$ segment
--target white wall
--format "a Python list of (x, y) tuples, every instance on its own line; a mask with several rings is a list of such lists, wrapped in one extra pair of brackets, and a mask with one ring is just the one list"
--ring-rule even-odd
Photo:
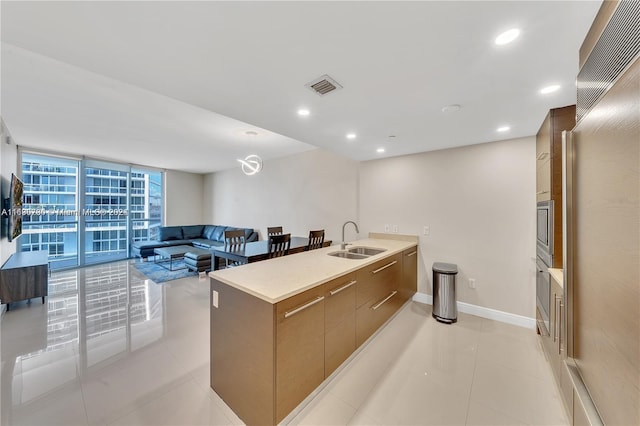
[(205, 223), (203, 213), (203, 203), (204, 175), (171, 170), (167, 170), (165, 176), (164, 221), (166, 225), (193, 225)]
[[(17, 147), (13, 139), (10, 145), (6, 143), (7, 137), (11, 136), (4, 122), (0, 118), (0, 165), (1, 195), (2, 203), (4, 202), (4, 198), (8, 198), (11, 173), (17, 173)], [(4, 264), (9, 257), (16, 251), (16, 241), (8, 242), (7, 233), (7, 220), (4, 216), (0, 222), (1, 231), (0, 244), (0, 265)]]
[[(459, 301), (533, 318), (535, 314), (535, 269), (533, 259), (535, 255), (535, 137), (497, 142), (360, 163), (360, 217), (361, 231), (384, 232), (384, 224), (398, 224), (400, 233), (420, 235), (419, 292), (431, 294), (432, 285), (431, 266), (434, 261), (456, 263), (459, 269), (457, 291)], [(467, 284), (469, 278), (476, 278), (476, 289), (470, 289)], [(423, 236), (424, 225), (430, 226), (430, 236)]]
[[(263, 240), (268, 226), (283, 226), (286, 233), (298, 236), (306, 236), (311, 229), (325, 229), (325, 238), (338, 242), (341, 237), (341, 227), (346, 220), (357, 220), (357, 201), (358, 163), (327, 151), (318, 149), (286, 157), (265, 161), (261, 172), (253, 176), (245, 176), (238, 167), (225, 171), (210, 174), (205, 177), (205, 194), (204, 199), (205, 223), (251, 227), (259, 231)], [(355, 239), (356, 235), (350, 227), (347, 239)]]

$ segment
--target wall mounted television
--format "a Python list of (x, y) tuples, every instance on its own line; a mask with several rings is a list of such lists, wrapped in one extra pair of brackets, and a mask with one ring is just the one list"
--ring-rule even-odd
[(5, 207), (8, 211), (8, 234), (7, 232), (8, 241), (10, 242), (18, 237), (22, 234), (22, 214), (24, 190), (24, 184), (16, 175), (12, 173), (10, 184), (9, 198), (5, 200)]

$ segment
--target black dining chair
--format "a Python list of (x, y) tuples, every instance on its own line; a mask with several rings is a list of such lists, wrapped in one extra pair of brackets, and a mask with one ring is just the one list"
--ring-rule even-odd
[[(224, 250), (233, 252), (234, 251), (244, 251), (246, 243), (245, 234), (245, 230), (239, 229), (241, 230), (233, 230), (225, 231), (224, 236)], [(226, 267), (232, 267), (237, 266), (243, 264), (243, 262), (226, 259)]]
[(278, 235), (283, 234), (283, 228), (282, 226), (278, 226), (276, 227), (268, 227), (267, 229), (267, 233), (268, 237), (272, 236), (273, 235)]
[(268, 252), (268, 257), (273, 258), (288, 255), (289, 251), (291, 238), (291, 234), (281, 234), (277, 235), (273, 235), (269, 237)]
[(325, 231), (323, 230), (312, 230), (309, 234), (309, 241), (307, 246), (306, 251), (317, 249), (323, 247)]

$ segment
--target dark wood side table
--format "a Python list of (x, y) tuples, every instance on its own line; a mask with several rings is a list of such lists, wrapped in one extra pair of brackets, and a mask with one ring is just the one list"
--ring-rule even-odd
[(33, 252), (18, 252), (12, 255), (0, 269), (0, 301), (7, 304), (7, 311), (9, 311), (11, 302), (25, 300), (37, 297), (42, 297), (42, 302), (45, 303), (45, 298), (48, 294), (48, 251), (35, 251)]

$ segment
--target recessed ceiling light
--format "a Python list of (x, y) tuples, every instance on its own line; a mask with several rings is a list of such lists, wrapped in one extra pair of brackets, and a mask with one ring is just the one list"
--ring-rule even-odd
[(542, 88), (540, 91), (541, 94), (548, 94), (556, 91), (560, 89), (561, 86), (556, 84), (554, 85), (552, 85)]
[(348, 133), (346, 136), (347, 139), (355, 139), (357, 135), (354, 133)]
[(310, 115), (310, 111), (307, 109), (299, 109), (297, 112), (298, 115), (303, 116), (308, 116)]
[(379, 148), (375, 151), (378, 153), (384, 153), (385, 151), (385, 149), (383, 148)]
[(510, 126), (502, 126), (498, 128), (495, 130), (498, 132), (505, 132), (509, 130), (510, 130)]
[(460, 110), (461, 108), (461, 106), (457, 104), (452, 104), (445, 106), (440, 110), (445, 113), (451, 112), (455, 112)]
[(257, 136), (259, 132), (253, 131), (249, 130), (251, 131), (246, 131), (245, 134), (249, 136)]
[(513, 28), (502, 33), (496, 37), (495, 42), (496, 45), (502, 45), (510, 43), (516, 39), (519, 35), (520, 34), (520, 30), (516, 28)]

